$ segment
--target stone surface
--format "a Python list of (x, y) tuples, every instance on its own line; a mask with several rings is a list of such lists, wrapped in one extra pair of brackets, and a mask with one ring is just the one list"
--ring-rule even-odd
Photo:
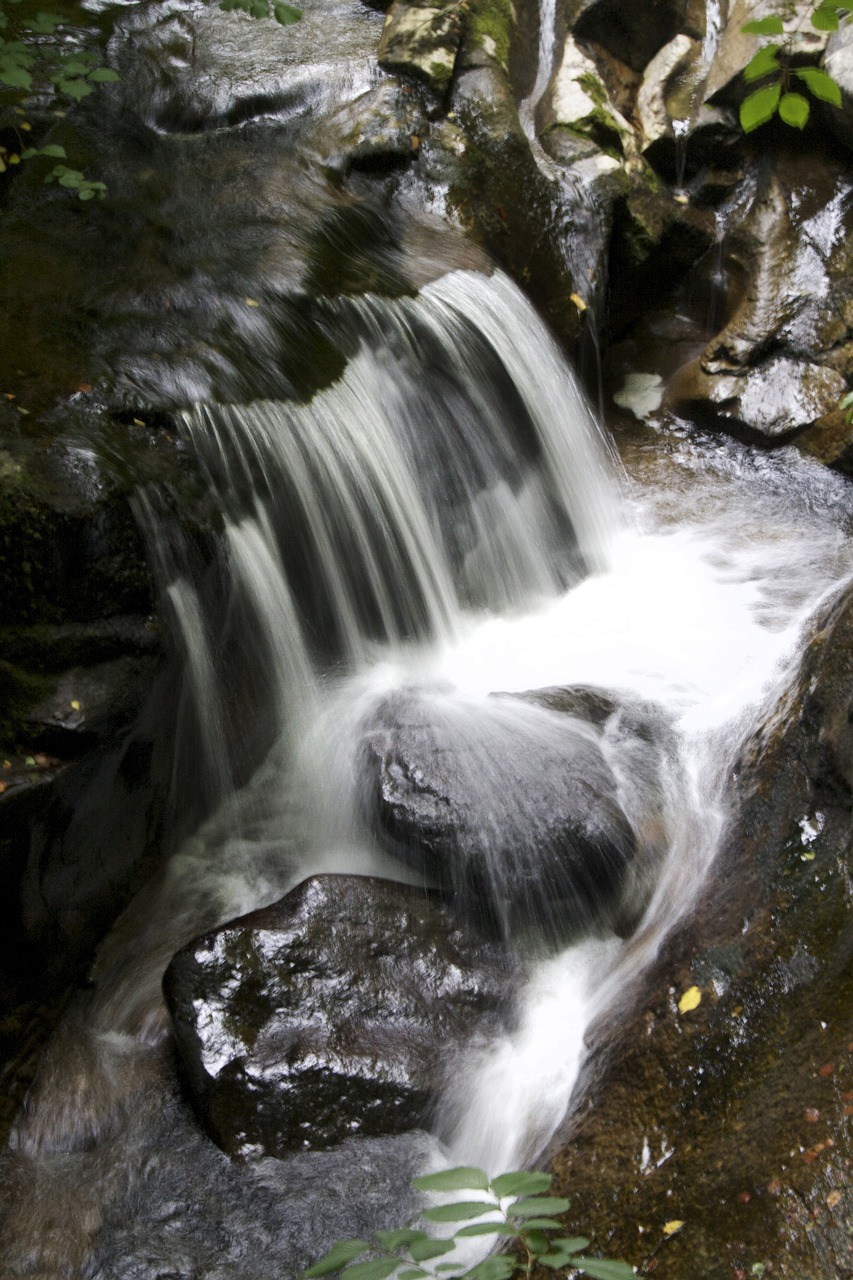
[(627, 122), (612, 104), (596, 65), (583, 51), (571, 36), (566, 36), (562, 57), (549, 86), (541, 110), (541, 132), (566, 129), (580, 138), (589, 140), (598, 149), (619, 158), (632, 151), (633, 133)]
[(344, 876), (316, 876), (304, 882), (274, 906), (242, 918), (191, 944), (173, 960), (164, 982), (183, 1066), (205, 1125), (218, 1143), (231, 1154), (282, 1154), (290, 1150), (330, 1148), (349, 1137), (400, 1133), (423, 1126), (429, 1107), (464, 1047), (505, 1028), (516, 971), (503, 949), (462, 928), (440, 899), (419, 889), (379, 880)]
[(659, 140), (673, 135), (673, 118), (682, 123), (689, 120), (692, 110), (690, 87), (701, 51), (701, 44), (680, 33), (658, 51), (646, 68), (637, 99), (637, 112), (643, 150), (647, 149)]
[(407, 4), (395, 0), (387, 14), (378, 49), (379, 64), (390, 71), (406, 72), (424, 80), (438, 93), (444, 93), (452, 78), (462, 31), (458, 9), (451, 5), (442, 7)]
[(661, 47), (680, 31), (695, 37), (701, 37), (702, 32), (696, 24), (704, 19), (684, 0), (651, 0), (644, 4), (626, 4), (620, 0), (571, 0), (568, 9), (569, 24), (576, 38), (600, 44), (635, 70), (642, 70)]
[[(731, 778), (733, 824), (691, 917), (669, 938), (659, 958), (625, 996), (622, 1024), (602, 1021), (592, 1035), (593, 1053), (586, 1072), (590, 1091), (552, 1153), (559, 1186), (571, 1190), (573, 1215), (608, 1256), (623, 1256), (643, 1273), (670, 1280), (696, 1275), (715, 1280), (765, 1271), (784, 1280), (838, 1280), (853, 1274), (847, 1227), (851, 1211), (849, 1171), (853, 1157), (848, 1103), (853, 1085), (850, 889), (853, 776), (853, 601), (849, 591), (827, 609), (813, 630), (800, 674), (744, 750)], [(690, 1013), (679, 1013), (676, 1002), (690, 985), (699, 985), (702, 1002)], [(663, 1227), (674, 1219), (685, 1225), (668, 1239)]]
[[(379, 707), (366, 727), (362, 764), (364, 806), (369, 819), (393, 853), (452, 893), (461, 909), (509, 934), (524, 929), (535, 939), (560, 942), (584, 932), (613, 927), (629, 932), (644, 895), (633, 877), (639, 866), (645, 871), (661, 832), (649, 815), (659, 801), (648, 768), (641, 772), (650, 785), (646, 813), (624, 811), (625, 790), (613, 769), (637, 770), (637, 759), (627, 766), (636, 728), (622, 725), (614, 703), (601, 717), (589, 713), (589, 702), (576, 691), (557, 690), (525, 695), (525, 699), (502, 697), (471, 705), (450, 698), (399, 695)], [(655, 759), (655, 747), (644, 741), (638, 751)], [(622, 750), (627, 758), (612, 765), (613, 755)]]

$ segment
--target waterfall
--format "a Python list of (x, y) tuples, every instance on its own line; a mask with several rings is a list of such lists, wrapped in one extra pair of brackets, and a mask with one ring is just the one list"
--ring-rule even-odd
[[(120, 919), (95, 961), (93, 994), (67, 1035), (100, 1083), (75, 1119), (70, 1051), (60, 1046), (14, 1142), (32, 1160), (109, 1141), (128, 1177), (133, 1223), (104, 1234), (93, 1276), (116, 1276), (127, 1261), (173, 1247), (146, 1196), (175, 1197), (175, 1178), (213, 1179), (238, 1237), (280, 1220), (232, 1274), (252, 1278), (283, 1273), (339, 1235), (370, 1229), (355, 1212), (367, 1180), (401, 1214), (411, 1209), (400, 1189), (417, 1169), (462, 1161), (498, 1170), (535, 1159), (571, 1105), (590, 1022), (612, 1012), (706, 877), (726, 815), (724, 779), (751, 717), (787, 676), (808, 614), (852, 571), (850, 546), (833, 516), (839, 480), (786, 453), (757, 463), (741, 446), (673, 439), (664, 471), (634, 491), (605, 443), (578, 385), (532, 308), (505, 277), (455, 271), (410, 298), (326, 301), (326, 334), (346, 358), (342, 375), (308, 401), (196, 405), (183, 412), (179, 428), (204, 470), (224, 527), (214, 561), (199, 567), (154, 499), (137, 504), (153, 547), (183, 686), (178, 714), (192, 724), (198, 772), (219, 789), (218, 805)], [(356, 766), (367, 728), (402, 699), (422, 713), (440, 742), (461, 753), (461, 773), (485, 818), (473, 842), (492, 874), (493, 913), (530, 970), (518, 1025), (460, 1061), (429, 1136), (224, 1170), (158, 1081), (169, 1031), (159, 983), (173, 953), (196, 935), (278, 897), (318, 871), (345, 871), (423, 883), (424, 875), (379, 841), (361, 802)], [(576, 912), (568, 939), (560, 935), (559, 902), (512, 887), (537, 815), (527, 798), (540, 784), (541, 760), (560, 760), (566, 745), (613, 783), (605, 801), (637, 848), (615, 903)], [(591, 691), (609, 707), (599, 725), (556, 709), (548, 698), (567, 687)], [(104, 1170), (88, 1167), (88, 1195), (118, 1196), (104, 1155)], [(201, 1259), (209, 1245), (202, 1225), (180, 1246)], [(490, 821), (503, 805), (510, 826)]]

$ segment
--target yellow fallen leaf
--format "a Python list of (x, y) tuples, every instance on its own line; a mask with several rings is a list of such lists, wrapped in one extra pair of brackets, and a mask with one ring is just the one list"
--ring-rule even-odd
[(71, 700), (70, 705), (73, 711), (78, 711), (81, 709), (81, 703), (77, 700)]
[(664, 1225), (663, 1230), (663, 1234), (666, 1236), (671, 1236), (679, 1232), (683, 1227), (685, 1225), (684, 1220), (671, 1220)]
[(674, 201), (680, 204), (685, 205), (689, 203), (689, 196), (685, 193), (679, 193), (674, 196)]
[(250, 307), (259, 307), (260, 303), (256, 300), (248, 297), (244, 299), (246, 305)]
[(141, 427), (145, 427), (146, 425), (145, 421), (141, 419), (137, 418), (133, 418), (133, 425)]
[(842, 1201), (842, 1192), (836, 1189), (829, 1192), (826, 1198), (827, 1206), (831, 1209), (837, 1206)]
[(694, 985), (687, 989), (681, 997), (678, 1003), (678, 1010), (682, 1014), (692, 1011), (700, 1004), (702, 997), (702, 993), (698, 986)]
[(18, 165), (21, 161), (21, 157), (18, 153), (13, 153), (8, 156), (8, 165)]
[(584, 312), (587, 308), (587, 304), (579, 294), (575, 292), (570, 294), (570, 299), (580, 313)]

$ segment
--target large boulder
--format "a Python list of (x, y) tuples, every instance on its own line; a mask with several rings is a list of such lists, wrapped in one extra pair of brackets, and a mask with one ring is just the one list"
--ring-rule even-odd
[(669, 1280), (695, 1276), (835, 1280), (853, 1273), (849, 1243), (851, 1142), (850, 1103), (853, 1092), (853, 990), (851, 986), (850, 872), (853, 855), (853, 597), (848, 589), (814, 625), (798, 677), (745, 745), (729, 780), (733, 819), (706, 884), (687, 920), (670, 936), (652, 966), (625, 992), (622, 1016), (602, 1018), (593, 1030), (583, 1106), (569, 1118), (552, 1153), (559, 1184), (571, 1189), (575, 1217), (607, 1253), (626, 1257), (642, 1273)]
[(527, 698), (492, 698), (474, 705), (450, 696), (421, 697), (416, 693), (396, 695), (378, 707), (365, 729), (361, 768), (365, 813), (390, 851), (450, 892), (461, 909), (502, 932), (531, 931), (534, 938), (563, 942), (585, 931), (614, 928), (629, 932), (642, 904), (636, 881), (637, 863), (645, 864), (649, 849), (626, 813), (623, 788), (605, 745), (606, 724), (613, 722), (616, 707), (607, 699), (598, 720), (579, 699), (564, 691), (548, 691)]
[(418, 888), (368, 878), (320, 875), (303, 882), (276, 905), (250, 914), (192, 943), (175, 957), (163, 981), (184, 1071), (207, 1130), (228, 1153), (242, 1155), (334, 1147), (348, 1137), (400, 1133), (423, 1126), (430, 1103), (447, 1078), (463, 1048), (506, 1027), (516, 972), (504, 949), (462, 926), (439, 898)]

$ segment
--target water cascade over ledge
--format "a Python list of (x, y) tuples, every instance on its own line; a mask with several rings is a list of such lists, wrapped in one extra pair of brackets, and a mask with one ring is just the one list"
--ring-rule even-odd
[[(742, 448), (677, 444), (665, 484), (636, 491), (609, 453), (574, 378), (531, 307), (504, 276), (462, 272), (444, 276), (412, 299), (329, 302), (324, 323), (348, 356), (343, 376), (307, 403), (201, 404), (183, 413), (181, 430), (201, 462), (224, 525), (216, 563), (197, 569), (154, 490), (140, 496), (137, 509), (150, 537), (183, 674), (181, 750), (193, 754), (198, 784), (219, 798), (212, 814), (127, 910), (100, 950), (90, 991), (67, 1018), (47, 1057), (12, 1146), (27, 1159), (22, 1206), (52, 1189), (76, 1216), (74, 1181), (105, 1216), (84, 1273), (96, 1278), (158, 1275), (157, 1258), (180, 1246), (193, 1275), (213, 1276), (213, 1223), (204, 1207), (177, 1211), (177, 1237), (162, 1212), (186, 1179), (200, 1178), (228, 1203), (217, 1220), (227, 1239), (218, 1276), (293, 1275), (336, 1236), (398, 1222), (414, 1209), (404, 1188), (411, 1173), (447, 1162), (481, 1164), (495, 1172), (535, 1159), (569, 1108), (591, 1020), (617, 1014), (620, 1000), (702, 885), (726, 819), (725, 776), (753, 715), (787, 680), (806, 617), (851, 573), (851, 549), (832, 516), (838, 483), (788, 456), (756, 464)], [(517, 954), (527, 975), (510, 1025), (470, 1048), (434, 1105), (429, 1133), (348, 1140), (337, 1149), (231, 1164), (183, 1117), (168, 1078), (169, 1023), (160, 983), (173, 954), (201, 933), (274, 901), (310, 877), (331, 872), (383, 877), (448, 890), (463, 920), (486, 930)], [(24, 1251), (38, 1218), (9, 1247)], [(251, 1251), (237, 1242), (248, 1230), (257, 1240)]]

